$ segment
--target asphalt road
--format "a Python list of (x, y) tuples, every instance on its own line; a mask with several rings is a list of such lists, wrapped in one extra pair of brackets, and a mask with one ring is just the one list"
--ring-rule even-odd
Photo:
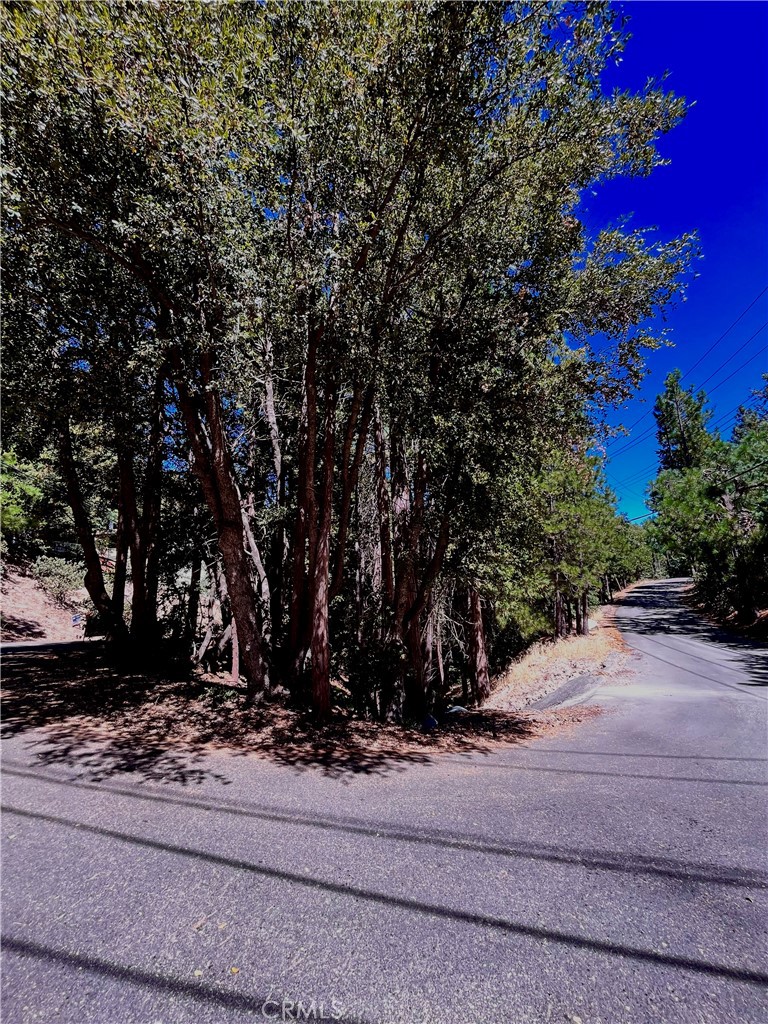
[(133, 774), (95, 782), (84, 768), (43, 764), (44, 741), (37, 731), (21, 733), (4, 743), (3, 840), (4, 1024), (198, 1024), (299, 1019), (446, 1024), (580, 1024), (765, 1024), (767, 1017), (766, 749), (768, 650), (716, 630), (680, 606), (680, 581), (664, 581), (638, 588), (618, 611), (621, 630), (637, 653), (635, 682), (603, 686), (594, 697), (607, 713), (563, 735), (482, 755), (456, 756), (364, 774), (293, 768), (248, 758), (215, 757), (197, 764), (197, 785), (146, 783)]

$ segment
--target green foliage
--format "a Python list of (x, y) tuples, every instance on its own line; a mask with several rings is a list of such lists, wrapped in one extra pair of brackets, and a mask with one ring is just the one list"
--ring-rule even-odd
[(699, 597), (724, 615), (734, 611), (745, 621), (752, 621), (757, 610), (768, 606), (768, 418), (760, 405), (741, 417), (730, 443), (711, 435), (699, 446), (703, 454), (699, 463), (691, 468), (664, 469), (653, 484), (650, 500), (656, 516), (651, 528), (655, 542), (672, 561), (693, 574)]
[(32, 530), (39, 524), (37, 512), (42, 494), (35, 465), (19, 459), (13, 450), (7, 450), (2, 452), (2, 471), (0, 475), (0, 521), (3, 539)]
[(40, 587), (44, 591), (59, 604), (68, 605), (72, 603), (74, 592), (82, 588), (85, 571), (84, 566), (57, 557), (47, 556), (41, 556), (31, 565), (31, 574)]
[(675, 369), (666, 379), (664, 391), (658, 397), (654, 407), (659, 447), (659, 462), (662, 470), (684, 470), (699, 466), (707, 457), (712, 439), (706, 428), (712, 414), (706, 407), (706, 394), (701, 391), (695, 394), (692, 386), (684, 390), (681, 385), (681, 372)]
[[(640, 94), (602, 92), (601, 75), (628, 42), (622, 20), (605, 2), (583, 6), (431, 3), (119, 5), (54, 2), (3, 5), (3, 90), (8, 159), (5, 217), (7, 428), (25, 458), (58, 450), (81, 539), (106, 533), (116, 509), (134, 580), (154, 576), (169, 632), (182, 635), (204, 618), (217, 630), (240, 608), (241, 653), (264, 646), (275, 677), (296, 673), (322, 650), (307, 634), (330, 613), (333, 668), (368, 708), (397, 676), (429, 684), (444, 639), (446, 663), (467, 663), (466, 592), (483, 593), (490, 633), (519, 643), (551, 624), (555, 600), (581, 601), (645, 568), (645, 535), (619, 519), (590, 451), (593, 414), (629, 395), (642, 375), (644, 356), (661, 341), (647, 326), (681, 290), (697, 244), (691, 234), (667, 241), (624, 226), (591, 234), (580, 218), (584, 191), (621, 175), (646, 175), (662, 162), (656, 141), (684, 117), (686, 102), (651, 81)], [(215, 571), (201, 596), (187, 580), (202, 556)], [(200, 597), (205, 607), (190, 625), (186, 612)]]

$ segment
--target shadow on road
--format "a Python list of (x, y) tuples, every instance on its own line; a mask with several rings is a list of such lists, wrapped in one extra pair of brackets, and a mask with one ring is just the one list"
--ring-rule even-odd
[(762, 889), (768, 888), (768, 875), (757, 870), (735, 868), (714, 864), (693, 863), (660, 855), (651, 856), (625, 851), (615, 852), (584, 847), (569, 847), (518, 840), (512, 845), (466, 835), (379, 822), (369, 824), (360, 819), (297, 811), (250, 803), (229, 804), (218, 798), (213, 802), (192, 796), (129, 788), (67, 779), (6, 761), (3, 766), (4, 774), (71, 789), (119, 796), (142, 802), (165, 804), (225, 816), (232, 816), (278, 824), (295, 825), (324, 832), (330, 831), (348, 835), (368, 837), (380, 841), (412, 843), (447, 849), (470, 851), (487, 855), (568, 865), (631, 875), (656, 876), (690, 885), (699, 883)]
[[(622, 631), (650, 637), (657, 646), (675, 655), (693, 658), (702, 666), (698, 674), (715, 682), (724, 682), (707, 675), (706, 663), (711, 664), (721, 670), (731, 670), (744, 676), (743, 680), (728, 683), (739, 688), (754, 686), (768, 686), (768, 647), (758, 641), (741, 635), (708, 621), (685, 603), (685, 583), (681, 581), (665, 581), (637, 586), (621, 600), (620, 607), (632, 610), (630, 615), (619, 617), (617, 623)], [(704, 648), (685, 650), (665, 643), (659, 638), (665, 635), (704, 641), (713, 646), (714, 657), (709, 658)], [(735, 655), (730, 662), (717, 657), (718, 653)], [(671, 660), (666, 662), (673, 667), (688, 668), (676, 664)], [(659, 655), (658, 660), (664, 661), (666, 657)]]
[[(268, 995), (244, 994), (213, 987), (200, 982), (192, 982), (160, 975), (154, 972), (48, 946), (3, 934), (2, 945), (7, 955), (14, 954), (70, 968), (77, 972), (86, 972), (101, 978), (121, 981), (134, 986), (175, 996), (185, 997), (195, 1002), (259, 1015), (259, 1019), (269, 1019), (270, 1015), (280, 1012), (280, 1000), (275, 999), (274, 992)], [(342, 1015), (334, 1017), (338, 1024), (364, 1024), (363, 1018)]]
[(554, 929), (518, 923), (494, 916), (422, 901), (292, 872), (221, 855), (103, 828), (56, 816), (12, 807), (3, 807), (4, 813), (73, 830), (149, 850), (196, 860), (312, 890), (318, 890), (375, 904), (493, 930), (614, 956), (641, 963), (649, 963), (684, 971), (738, 981), (760, 986), (768, 985), (768, 975), (755, 970), (710, 962), (702, 959), (648, 950)]

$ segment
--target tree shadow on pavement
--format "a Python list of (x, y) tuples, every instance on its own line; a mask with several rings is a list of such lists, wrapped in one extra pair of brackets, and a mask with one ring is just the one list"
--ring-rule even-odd
[[(675, 580), (637, 586), (622, 598), (618, 606), (633, 609), (629, 618), (619, 617), (618, 624), (624, 633), (630, 633), (651, 638), (656, 645), (675, 655), (694, 658), (701, 667), (700, 676), (708, 679), (706, 663), (721, 671), (732, 671), (744, 676), (743, 681), (728, 682), (741, 688), (768, 686), (768, 647), (759, 641), (735, 632), (709, 621), (685, 602), (685, 581)], [(679, 636), (691, 640), (700, 640), (713, 645), (715, 657), (708, 658), (703, 648), (684, 650), (680, 647), (664, 644), (664, 635), (672, 638)], [(669, 665), (689, 670), (689, 666), (675, 664), (669, 659)]]
[(496, 739), (511, 742), (533, 739), (541, 731), (537, 717), (499, 712), (473, 712), (429, 735), (405, 727), (361, 721), (339, 713), (321, 728), (308, 715), (274, 703), (245, 708), (240, 688), (194, 679), (173, 679), (148, 673), (117, 672), (107, 659), (100, 644), (39, 645), (4, 652), (2, 736), (7, 737), (29, 733), (37, 762), (82, 768), (97, 780), (119, 773), (134, 773), (155, 781), (195, 784), (212, 777), (226, 783), (203, 759), (218, 749), (241, 755), (255, 754), (298, 769), (315, 768), (335, 777), (350, 774), (381, 774), (431, 762), (436, 753), (488, 751)]
[[(243, 993), (171, 976), (164, 976), (153, 970), (117, 963), (78, 952), (60, 949), (4, 934), (2, 944), (7, 956), (18, 956), (54, 964), (59, 967), (69, 968), (73, 972), (84, 972), (109, 981), (117, 981), (172, 997), (197, 1003), (248, 1014), (257, 1019), (268, 1019), (275, 1013), (280, 1013), (280, 1002), (276, 1002), (272, 993), (266, 994)], [(337, 1014), (333, 1019), (340, 1024), (364, 1024), (363, 1018)]]
[(582, 867), (592, 871), (603, 871), (682, 882), (687, 886), (698, 884), (763, 889), (768, 888), (768, 876), (764, 871), (711, 863), (691, 862), (659, 854), (599, 849), (581, 845), (576, 847), (515, 837), (512, 841), (501, 842), (484, 837), (401, 822), (391, 823), (378, 818), (373, 822), (362, 818), (255, 803), (251, 801), (231, 803), (217, 795), (214, 801), (194, 794), (161, 791), (155, 788), (121, 786), (112, 782), (97, 782), (66, 778), (4, 759), (3, 774), (85, 793), (94, 792), (145, 803), (154, 803), (196, 811), (206, 811), (219, 817), (224, 832), (226, 819), (231, 816), (272, 824), (297, 826), (318, 833), (338, 833), (345, 836), (372, 838), (379, 842), (396, 842), (477, 853), (482, 855)]
[(284, 883), (288, 885), (407, 912), (495, 931), (506, 935), (519, 936), (618, 958), (638, 964), (650, 964), (764, 987), (768, 982), (768, 974), (743, 964), (714, 963), (699, 956), (680, 955), (535, 924), (527, 924), (491, 914), (408, 897), (399, 889), (394, 893), (383, 892), (359, 885), (317, 877), (197, 848), (188, 847), (44, 813), (6, 806), (3, 813), (31, 821), (77, 831), (79, 835), (88, 834), (111, 843), (129, 844), (144, 850), (177, 856), (215, 865), (227, 870)]

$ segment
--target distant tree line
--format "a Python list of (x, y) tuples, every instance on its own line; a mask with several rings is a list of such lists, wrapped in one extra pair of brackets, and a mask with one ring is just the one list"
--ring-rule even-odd
[[(421, 714), (461, 679), (476, 699), (487, 694), (492, 667), (534, 635), (586, 630), (590, 603), (651, 570), (647, 531), (617, 515), (594, 448), (601, 411), (627, 398), (642, 376), (644, 354), (659, 342), (644, 325), (679, 293), (696, 241), (689, 235), (665, 243), (624, 227), (589, 235), (577, 216), (583, 191), (619, 175), (647, 175), (660, 161), (655, 141), (682, 118), (686, 104), (652, 82), (639, 94), (602, 91), (600, 77), (625, 47), (624, 25), (608, 5), (475, 3), (122, 5), (33, 2), (3, 5), (3, 101), (7, 167), (4, 224), (6, 474), (39, 532), (71, 533), (81, 547), (88, 595), (115, 644), (150, 653), (164, 636), (200, 658), (219, 652), (247, 679), (249, 698), (280, 684), (325, 716), (334, 679), (361, 713), (382, 717)], [(106, 574), (100, 555), (105, 530), (115, 548), (114, 566)]]
[(666, 380), (664, 390), (655, 404), (660, 470), (650, 489), (650, 505), (656, 514), (649, 530), (654, 544), (664, 554), (671, 569), (693, 576), (697, 597), (721, 615), (735, 614), (744, 624), (751, 624), (759, 611), (768, 608), (768, 379), (738, 410), (729, 441), (710, 425), (712, 417), (705, 392), (682, 387), (680, 371), (674, 371)]

